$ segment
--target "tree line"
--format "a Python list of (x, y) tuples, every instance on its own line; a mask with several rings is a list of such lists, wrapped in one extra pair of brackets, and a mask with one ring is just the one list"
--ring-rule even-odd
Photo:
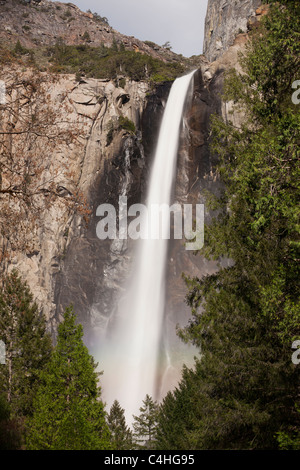
[(0, 367), (0, 449), (53, 450), (124, 450), (151, 448), (153, 442), (157, 417), (158, 405), (148, 394), (140, 409), (140, 415), (134, 417), (133, 430), (128, 427), (125, 420), (125, 411), (116, 399), (108, 414), (101, 397), (101, 388), (97, 366), (83, 341), (83, 327), (76, 322), (76, 314), (71, 306), (65, 310), (63, 319), (58, 328), (57, 342), (54, 346), (50, 335), (47, 331), (45, 318), (41, 313), (28, 286), (15, 270), (4, 277), (0, 297), (0, 337), (5, 347)]

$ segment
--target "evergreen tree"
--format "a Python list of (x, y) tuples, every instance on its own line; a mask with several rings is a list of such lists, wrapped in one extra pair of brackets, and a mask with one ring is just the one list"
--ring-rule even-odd
[[(216, 117), (212, 121), (212, 149), (219, 157), (218, 170), (225, 187), (221, 197), (211, 197), (211, 208), (219, 210), (219, 214), (211, 225), (206, 227), (206, 244), (202, 253), (217, 260), (226, 257), (233, 261), (229, 267), (220, 267), (219, 271), (200, 280), (186, 278), (189, 291), (187, 301), (192, 310), (192, 318), (187, 328), (180, 333), (183, 339), (198, 346), (201, 356), (193, 369), (185, 373), (179, 386), (162, 404), (159, 416), (158, 447), (164, 449), (171, 445), (183, 449), (273, 449), (281, 446), (297, 447), (300, 422), (298, 413), (300, 368), (291, 361), (292, 342), (300, 337), (299, 280), (299, 159), (298, 140), (300, 125), (299, 107), (292, 102), (293, 84), (299, 77), (299, 32), (300, 4), (286, 1), (284, 6), (272, 1), (269, 13), (264, 17), (259, 28), (254, 30), (241, 60), (242, 74), (232, 70), (225, 79), (224, 100), (232, 102), (237, 110), (242, 111), (244, 118), (238, 128), (233, 122)], [(181, 434), (177, 438), (173, 431), (174, 423)], [(185, 413), (181, 412), (180, 403), (184, 405)]]
[(156, 450), (194, 450), (196, 445), (193, 438), (193, 433), (197, 426), (197, 419), (196, 406), (199, 396), (199, 385), (195, 382), (194, 372), (186, 367), (183, 367), (182, 379), (175, 390), (166, 394), (159, 408), (155, 441)]
[(112, 445), (114, 450), (131, 450), (133, 447), (132, 435), (131, 430), (127, 427), (125, 417), (124, 410), (116, 399), (111, 407), (110, 412), (107, 419), (109, 428), (111, 435), (111, 439)]
[(0, 339), (4, 342), (6, 351), (5, 364), (0, 366), (0, 378), (1, 390), (6, 396), (12, 415), (16, 417), (26, 416), (32, 414), (32, 404), (37, 388), (41, 371), (49, 360), (52, 350), (51, 339), (46, 330), (46, 322), (37, 305), (33, 300), (33, 296), (26, 283), (22, 281), (15, 270), (10, 274), (4, 277), (0, 294)]
[[(280, 431), (277, 433), (277, 437), (279, 445), (280, 450), (299, 450), (300, 448), (300, 431), (299, 426), (292, 426), (286, 431)], [(297, 411), (299, 415), (300, 414), (300, 410), (299, 406), (295, 406)]]
[(76, 325), (76, 318), (72, 307), (68, 307), (65, 312), (63, 321), (58, 328), (58, 337), (56, 346), (50, 362), (42, 377), (43, 380), (38, 390), (34, 404), (34, 411), (33, 418), (28, 422), (26, 443), (28, 449), (41, 450), (101, 450), (110, 448), (110, 439), (109, 432), (105, 419), (104, 405), (101, 400), (101, 390), (98, 385), (98, 375), (95, 370), (97, 366), (94, 362), (82, 340), (83, 330), (81, 325)]
[(157, 424), (158, 408), (158, 404), (147, 394), (143, 401), (143, 405), (140, 409), (140, 416), (133, 416), (134, 420), (133, 425), (135, 442), (138, 449), (155, 449), (155, 437)]
[(10, 407), (5, 396), (2, 394), (0, 394), (0, 450), (17, 450), (21, 448), (21, 433), (16, 418), (11, 418), (11, 414)]

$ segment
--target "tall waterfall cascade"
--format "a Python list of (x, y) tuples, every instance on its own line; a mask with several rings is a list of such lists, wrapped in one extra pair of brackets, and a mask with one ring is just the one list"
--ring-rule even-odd
[[(165, 311), (165, 284), (168, 243), (168, 233), (170, 233), (170, 220), (166, 217), (159, 227), (151, 225), (151, 233), (155, 233), (159, 230), (160, 236), (136, 240), (132, 271), (124, 289), (125, 293), (118, 306), (118, 313), (115, 318), (113, 327), (109, 336), (105, 353), (99, 358), (104, 369), (104, 374), (101, 380), (106, 404), (111, 405), (113, 400), (117, 399), (125, 412), (128, 424), (132, 423), (132, 415), (137, 415), (144, 399), (147, 394), (156, 399), (158, 394), (158, 370), (162, 352), (163, 323)], [(173, 83), (164, 112), (149, 182), (146, 203), (148, 211), (155, 205), (170, 204), (176, 173), (178, 146), (184, 108), (194, 72), (179, 78)]]

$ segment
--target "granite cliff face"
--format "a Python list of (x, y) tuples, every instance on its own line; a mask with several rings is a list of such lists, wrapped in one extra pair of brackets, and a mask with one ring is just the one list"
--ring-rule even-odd
[(254, 21), (256, 16), (259, 16), (263, 13), (257, 8), (262, 4), (261, 0), (208, 0), (207, 12), (205, 22), (205, 32), (203, 52), (209, 61), (212, 62), (222, 55), (233, 44), (236, 37), (239, 34), (247, 33), (249, 26)]
[[(116, 240), (98, 240), (96, 233), (96, 225), (100, 219), (96, 215), (97, 207), (102, 204), (110, 204), (118, 210), (119, 196), (127, 195), (129, 204), (140, 201), (145, 177), (146, 164), (142, 140), (141, 123), (146, 103), (146, 95), (148, 88), (144, 82), (129, 83), (125, 90), (115, 89), (111, 82), (105, 85), (112, 93), (111, 98), (107, 103), (105, 114), (98, 123), (94, 124), (94, 130), (91, 136), (90, 147), (95, 149), (93, 155), (88, 149), (89, 161), (83, 171), (82, 183), (86, 185), (86, 191), (92, 212), (89, 224), (87, 228), (80, 226), (80, 218), (74, 220), (70, 228), (69, 239), (61, 269), (56, 278), (55, 289), (55, 295), (56, 315), (62, 312), (67, 305), (72, 302), (76, 308), (80, 320), (85, 327), (86, 333), (89, 337), (105, 326), (111, 312), (114, 294), (120, 289), (121, 283), (127, 270), (127, 265), (129, 258), (127, 243)], [(113, 120), (117, 118), (122, 109), (122, 115), (133, 121), (137, 130), (134, 134), (125, 130), (116, 128), (113, 138), (109, 144), (108, 136)]]
[[(96, 237), (94, 216), (98, 204), (108, 202), (114, 203), (117, 196), (127, 184), (132, 186), (138, 197), (140, 189), (141, 173), (145, 162), (141, 143), (140, 122), (148, 89), (147, 83), (127, 81), (123, 88), (117, 87), (113, 82), (90, 79), (77, 83), (73, 76), (63, 75), (52, 89), (51, 96), (58, 113), (62, 104), (67, 103), (69, 111), (65, 117), (69, 126), (74, 126), (81, 135), (81, 145), (76, 148), (67, 146), (61, 147), (51, 155), (53, 170), (59, 174), (61, 167), (66, 165), (72, 178), (64, 175), (56, 182), (66, 191), (73, 191), (74, 182), (92, 209), (92, 217), (87, 228), (80, 214), (70, 214), (68, 209), (56, 202), (50, 210), (45, 212), (41, 226), (35, 238), (34, 251), (14, 253), (11, 267), (15, 267), (27, 279), (34, 294), (45, 313), (52, 331), (54, 332), (65, 304), (73, 303), (84, 325), (88, 323), (89, 308), (94, 301), (95, 285), (102, 279), (105, 261), (109, 261), (109, 246), (103, 242), (102, 246)], [(119, 124), (120, 115), (135, 124), (137, 130), (135, 134), (123, 129)], [(109, 295), (104, 282), (104, 298)], [(107, 137), (113, 132), (113, 139)]]

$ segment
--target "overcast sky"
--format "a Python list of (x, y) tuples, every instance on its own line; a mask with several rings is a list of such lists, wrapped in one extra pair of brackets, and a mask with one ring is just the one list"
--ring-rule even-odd
[(138, 39), (143, 40), (149, 40), (161, 45), (169, 41), (174, 52), (188, 57), (202, 53), (206, 9), (208, 0), (71, 0), (71, 3), (75, 4), (83, 11), (90, 10), (99, 14), (103, 17), (107, 17), (110, 25), (116, 30), (123, 34), (130, 36), (134, 36)]

